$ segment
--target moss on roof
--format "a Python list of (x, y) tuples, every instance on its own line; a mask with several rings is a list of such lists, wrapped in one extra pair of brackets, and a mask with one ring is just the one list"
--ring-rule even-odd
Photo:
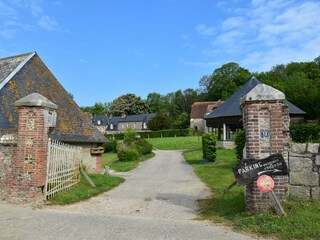
[[(42, 61), (38, 55), (35, 53), (22, 67), (20, 66), (29, 55), (28, 54), (17, 56), (16, 61), (12, 60), (16, 57), (1, 59), (0, 60), (0, 64), (1, 68), (8, 68), (11, 72), (15, 69), (21, 67), (18, 72), (13, 76), (12, 76), (9, 82), (0, 89), (0, 128), (16, 128), (18, 118), (16, 110), (13, 105), (13, 103), (23, 97), (35, 92), (39, 93), (54, 103), (58, 105), (57, 114), (57, 124), (51, 134), (55, 139), (68, 142), (105, 142), (106, 138), (95, 128), (87, 114), (83, 112), (72, 98), (50, 71)], [(9, 73), (8, 71), (3, 69), (3, 72)]]

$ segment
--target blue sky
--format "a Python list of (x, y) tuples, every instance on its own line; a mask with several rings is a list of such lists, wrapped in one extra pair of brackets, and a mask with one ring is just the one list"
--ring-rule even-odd
[(79, 106), (89, 106), (97, 102), (110, 102), (122, 94), (133, 93), (145, 99), (148, 93), (155, 92), (165, 94), (188, 88), (198, 88), (199, 79), (204, 75), (211, 74), (213, 70), (228, 62), (236, 62), (251, 71), (266, 71), (277, 64), (288, 63), (292, 61), (311, 61), (320, 55), (320, 0), (269, 0), (231, 0), (225, 1), (203, 0), (50, 0), (0, 0), (0, 57), (4, 57), (36, 51), (51, 71), (67, 90), (73, 94)]

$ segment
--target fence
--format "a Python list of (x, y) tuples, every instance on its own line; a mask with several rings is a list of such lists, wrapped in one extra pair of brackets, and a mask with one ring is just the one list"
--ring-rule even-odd
[(45, 195), (45, 199), (49, 199), (51, 198), (60, 192), (70, 189), (73, 186), (80, 182), (80, 161), (81, 147), (77, 147), (62, 143), (53, 139), (49, 139), (48, 148), (47, 173)]

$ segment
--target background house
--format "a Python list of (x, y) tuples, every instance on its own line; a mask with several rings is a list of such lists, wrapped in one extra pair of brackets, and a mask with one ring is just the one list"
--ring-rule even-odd
[(93, 123), (101, 133), (110, 133), (123, 132), (130, 128), (133, 130), (137, 131), (148, 130), (148, 128), (147, 124), (148, 120), (155, 116), (154, 112), (149, 114), (127, 115), (123, 114), (122, 116), (110, 116), (112, 117), (104, 116), (95, 116), (91, 119)]
[[(249, 92), (256, 86), (262, 83), (254, 77), (252, 78), (219, 107), (203, 118), (206, 120), (206, 126), (208, 127), (208, 131), (213, 131), (217, 132), (218, 136), (218, 140), (220, 140), (220, 146), (231, 147), (233, 146), (233, 142), (236, 130), (238, 129), (242, 129), (242, 114), (240, 108), (240, 99)], [(285, 101), (289, 108), (290, 123), (300, 123), (304, 122), (304, 117), (306, 113), (291, 103), (287, 101)]]
[(18, 116), (13, 103), (29, 94), (36, 93), (40, 94), (58, 106), (57, 113), (56, 127), (52, 128), (49, 134), (50, 138), (63, 142), (83, 147), (81, 158), (86, 165), (89, 171), (95, 171), (97, 157), (91, 154), (90, 150), (98, 146), (108, 140), (95, 128), (87, 114), (82, 111), (67, 91), (63, 87), (42, 61), (35, 51), (26, 54), (0, 59), (0, 129), (17, 129)]
[(212, 112), (217, 108), (224, 102), (219, 100), (218, 101), (204, 102), (196, 102), (191, 106), (190, 123), (190, 128), (196, 129), (198, 131), (205, 131), (206, 129), (206, 124), (204, 118), (206, 115)]

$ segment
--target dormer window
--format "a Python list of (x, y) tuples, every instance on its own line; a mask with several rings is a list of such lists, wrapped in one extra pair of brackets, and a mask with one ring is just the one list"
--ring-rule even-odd
[(101, 120), (98, 120), (97, 123), (99, 126), (101, 124)]

